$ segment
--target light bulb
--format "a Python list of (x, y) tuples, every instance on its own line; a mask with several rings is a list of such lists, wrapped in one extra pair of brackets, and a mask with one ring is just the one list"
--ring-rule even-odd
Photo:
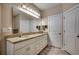
[(22, 5), (22, 8), (26, 8), (26, 5)]
[(30, 11), (30, 8), (27, 7), (27, 10)]

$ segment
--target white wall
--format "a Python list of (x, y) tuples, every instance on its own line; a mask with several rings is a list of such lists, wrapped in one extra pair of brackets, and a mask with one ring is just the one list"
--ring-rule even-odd
[(48, 17), (44, 17), (46, 18), (42, 18), (42, 25), (48, 25)]
[[(0, 36), (2, 36), (2, 39), (0, 40), (1, 42), (0, 42), (1, 46), (0, 46), (1, 48), (0, 49), (1, 49), (1, 54), (5, 54), (5, 47), (6, 45), (5, 45), (5, 40), (4, 39), (5, 38), (4, 36), (6, 35), (9, 35), (12, 34), (12, 10), (11, 9), (11, 7), (8, 4), (0, 4), (0, 26), (2, 28), (2, 32)], [(2, 27), (1, 26), (2, 26)], [(1, 37), (0, 38), (1, 38)]]
[(3, 27), (3, 31), (5, 35), (9, 35), (12, 34), (12, 10), (10, 6), (11, 5), (6, 4), (2, 4), (2, 21)]

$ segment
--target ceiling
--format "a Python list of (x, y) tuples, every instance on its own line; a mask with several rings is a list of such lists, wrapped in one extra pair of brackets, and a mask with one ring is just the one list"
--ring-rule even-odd
[(34, 3), (39, 9), (44, 11), (45, 10), (50, 9), (48, 8), (54, 7), (60, 4), (58, 3)]

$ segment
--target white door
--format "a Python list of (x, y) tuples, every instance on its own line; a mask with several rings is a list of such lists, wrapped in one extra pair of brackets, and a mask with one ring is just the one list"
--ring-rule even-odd
[(49, 38), (51, 41), (51, 43), (53, 46), (61, 48), (62, 38), (62, 14), (55, 14), (57, 15), (53, 15), (48, 17), (48, 28)]
[(75, 49), (76, 53), (74, 54), (79, 54), (79, 6), (76, 10), (75, 14), (76, 16), (76, 37), (75, 35), (76, 39), (76, 51)]
[(64, 37), (63, 35), (64, 39), (64, 49), (68, 52), (72, 54), (74, 54), (75, 50), (75, 34), (76, 36), (75, 29), (75, 10), (74, 10), (64, 13), (64, 23), (63, 21), (64, 27), (63, 26), (64, 30)]

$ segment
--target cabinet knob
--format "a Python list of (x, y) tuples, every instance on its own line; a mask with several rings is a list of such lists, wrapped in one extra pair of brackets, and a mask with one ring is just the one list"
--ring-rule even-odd
[(61, 33), (58, 34), (61, 35)]

